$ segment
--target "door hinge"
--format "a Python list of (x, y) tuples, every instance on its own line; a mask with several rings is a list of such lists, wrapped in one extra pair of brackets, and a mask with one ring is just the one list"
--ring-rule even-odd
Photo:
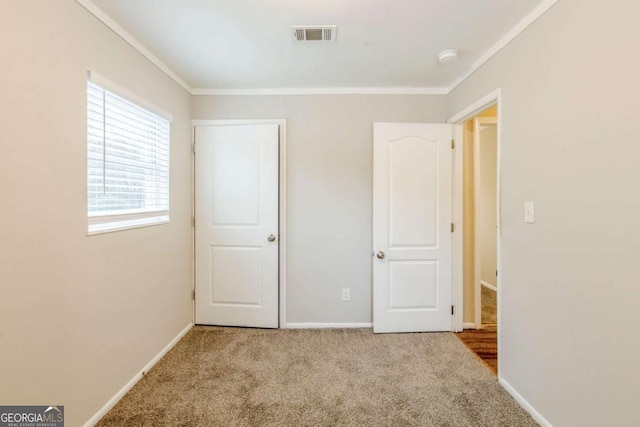
[(196, 150), (195, 146), (196, 147), (195, 141), (194, 143), (193, 141), (192, 147), (192, 151), (195, 155)]
[(451, 149), (455, 149), (455, 140), (452, 139), (451, 142)]
[(453, 316), (455, 313), (455, 308), (453, 304), (451, 307), (451, 315)]
[(195, 227), (196, 225), (196, 219), (194, 214), (192, 217), (192, 226)]
[(192, 300), (195, 300), (196, 298), (196, 292), (194, 288), (192, 291)]
[(451, 223), (451, 233), (455, 232), (455, 224), (453, 223)]

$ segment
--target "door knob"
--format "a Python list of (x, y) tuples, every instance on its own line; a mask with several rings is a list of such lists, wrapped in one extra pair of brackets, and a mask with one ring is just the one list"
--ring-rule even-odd
[(376, 255), (377, 258), (380, 259), (384, 259), (385, 257), (385, 253), (383, 251), (379, 251)]
[(268, 237), (268, 241), (270, 242), (274, 242), (275, 241), (277, 237), (273, 234), (270, 234)]

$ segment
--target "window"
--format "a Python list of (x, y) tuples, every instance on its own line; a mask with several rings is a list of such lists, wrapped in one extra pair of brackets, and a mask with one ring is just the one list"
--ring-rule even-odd
[(134, 96), (123, 97), (107, 89), (91, 76), (87, 83), (87, 174), (89, 234), (99, 233), (168, 222), (169, 218), (169, 162), (170, 124), (169, 120), (131, 101)]

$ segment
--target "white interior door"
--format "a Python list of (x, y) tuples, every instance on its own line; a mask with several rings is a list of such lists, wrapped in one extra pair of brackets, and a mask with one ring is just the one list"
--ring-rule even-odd
[(195, 196), (196, 236), (196, 324), (278, 328), (278, 125), (262, 125), (196, 126), (196, 191)]
[(452, 240), (451, 233), (452, 211), (452, 126), (443, 124), (374, 123), (373, 209), (373, 248), (374, 332), (452, 331)]

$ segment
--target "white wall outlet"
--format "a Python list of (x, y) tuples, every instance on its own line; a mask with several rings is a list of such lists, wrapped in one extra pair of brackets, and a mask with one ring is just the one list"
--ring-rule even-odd
[(351, 301), (350, 290), (350, 288), (343, 288), (342, 291), (342, 301), (347, 302)]
[(524, 219), (525, 223), (535, 223), (535, 217), (534, 202), (525, 202), (524, 205)]

